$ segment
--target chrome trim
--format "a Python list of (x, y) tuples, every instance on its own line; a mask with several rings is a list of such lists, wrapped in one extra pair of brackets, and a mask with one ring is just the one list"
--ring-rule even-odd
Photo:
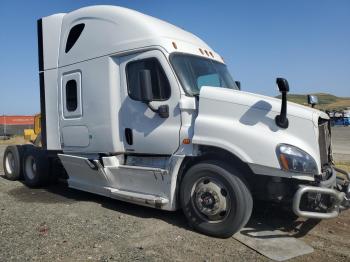
[[(323, 219), (328, 219), (337, 217), (339, 214), (339, 204), (343, 201), (345, 197), (345, 193), (344, 192), (340, 192), (333, 189), (327, 188), (318, 187), (310, 186), (300, 186), (300, 187), (295, 194), (293, 200), (293, 210), (296, 215), (300, 217), (310, 218)], [(334, 207), (333, 211), (326, 213), (308, 211), (304, 211), (300, 210), (300, 204), (303, 194), (308, 193), (306, 192), (310, 192), (331, 195), (335, 197), (335, 200)]]
[(291, 178), (308, 181), (315, 181), (314, 175), (312, 174), (299, 173), (295, 172), (290, 172), (283, 170), (279, 168), (270, 167), (262, 165), (252, 163), (248, 163), (249, 167), (250, 167), (254, 174), (272, 176), (286, 178)]
[(108, 188), (109, 191), (110, 189), (111, 197), (113, 198), (124, 201), (138, 204), (146, 206), (152, 206), (150, 207), (160, 208), (165, 205), (169, 203), (169, 199), (160, 196), (129, 191), (112, 188)]
[(162, 175), (168, 175), (168, 171), (165, 169), (149, 167), (136, 166), (126, 165), (119, 165), (118, 168), (120, 169), (124, 169), (135, 170), (135, 171), (139, 170), (144, 171), (148, 171), (156, 173)]

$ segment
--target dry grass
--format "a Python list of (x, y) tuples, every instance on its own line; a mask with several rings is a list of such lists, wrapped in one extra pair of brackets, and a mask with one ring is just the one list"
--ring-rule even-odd
[(336, 162), (336, 166), (341, 169), (346, 170), (344, 171), (350, 172), (350, 162)]
[[(327, 110), (341, 110), (350, 107), (350, 98), (348, 97), (338, 97), (330, 94), (320, 93), (315, 93), (319, 100), (319, 104), (317, 106), (316, 104), (316, 109)], [(306, 106), (308, 106), (307, 101), (307, 95), (293, 94), (288, 94), (288, 101), (289, 101), (300, 104)]]
[(8, 140), (0, 140), (0, 145), (12, 145), (21, 144), (25, 144), (26, 142), (23, 137), (24, 136), (15, 136), (13, 137), (12, 137)]

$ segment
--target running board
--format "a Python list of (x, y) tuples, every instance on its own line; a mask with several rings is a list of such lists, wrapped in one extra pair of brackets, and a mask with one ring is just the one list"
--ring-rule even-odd
[(157, 208), (160, 208), (165, 205), (169, 203), (169, 200), (166, 198), (154, 195), (146, 194), (116, 189), (114, 188), (109, 188), (112, 199), (113, 198), (120, 200), (134, 203), (142, 205), (149, 206)]

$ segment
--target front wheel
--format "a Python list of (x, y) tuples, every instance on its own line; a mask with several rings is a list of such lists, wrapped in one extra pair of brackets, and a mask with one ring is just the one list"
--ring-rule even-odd
[(226, 238), (231, 236), (242, 228), (248, 221), (252, 211), (253, 203), (252, 196), (247, 186), (241, 177), (241, 173), (233, 168), (226, 168), (224, 164), (219, 162), (212, 162), (210, 163), (204, 163), (196, 164), (188, 170), (181, 184), (180, 195), (181, 204), (185, 215), (190, 225), (200, 232), (212, 236)]

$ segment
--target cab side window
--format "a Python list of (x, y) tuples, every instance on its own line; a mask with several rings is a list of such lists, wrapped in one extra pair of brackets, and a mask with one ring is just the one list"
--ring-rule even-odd
[(171, 91), (169, 82), (159, 61), (155, 58), (149, 58), (128, 63), (126, 67), (126, 71), (128, 91), (129, 96), (134, 100), (141, 100), (141, 95), (138, 86), (140, 80), (139, 77), (139, 72), (142, 70), (150, 70), (151, 74), (151, 80), (152, 84), (153, 96), (154, 100), (159, 101), (164, 101), (170, 98)]
[(82, 117), (82, 113), (83, 113), (82, 109), (81, 76), (81, 72), (75, 72), (71, 73), (67, 73), (62, 76), (62, 88), (61, 86), (63, 117), (66, 118), (78, 118)]

